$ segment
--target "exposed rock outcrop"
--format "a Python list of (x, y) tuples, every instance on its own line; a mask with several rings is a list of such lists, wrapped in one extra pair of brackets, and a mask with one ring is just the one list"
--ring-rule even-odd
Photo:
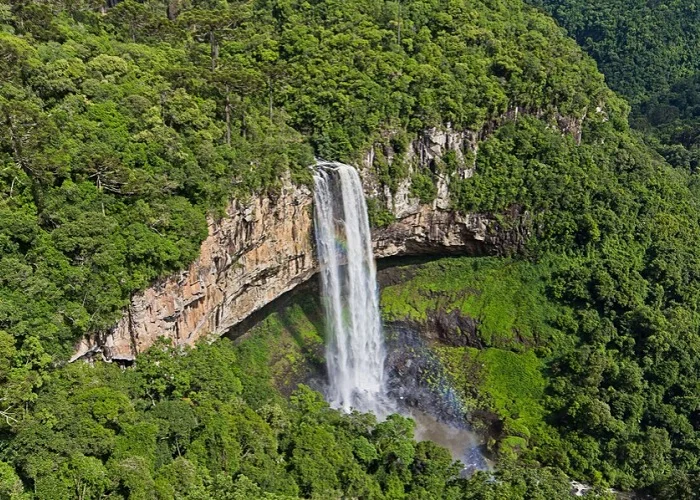
[(199, 258), (190, 265), (189, 269), (155, 284), (143, 292), (134, 296), (124, 317), (111, 331), (84, 338), (78, 346), (74, 359), (99, 351), (106, 359), (129, 360), (150, 346), (160, 336), (169, 337), (175, 344), (192, 344), (208, 333), (221, 334), (250, 314), (312, 276), (316, 271), (313, 245), (312, 192), (307, 188), (288, 184), (276, 198), (268, 197), (255, 198), (248, 204), (234, 202), (220, 221), (210, 221), (209, 235), (202, 244)]
[[(121, 321), (110, 331), (91, 335), (80, 341), (73, 359), (100, 354), (106, 359), (131, 360), (161, 336), (172, 339), (175, 344), (192, 344), (206, 335), (220, 335), (268, 303), (311, 277), (318, 270), (314, 252), (312, 194), (306, 186), (295, 186), (288, 182), (278, 195), (254, 198), (250, 203), (233, 202), (221, 220), (209, 222), (209, 235), (202, 244), (199, 257), (187, 270), (159, 282), (135, 296)], [(395, 194), (382, 188), (373, 176), (371, 151), (361, 166), (365, 190), (369, 196), (379, 199), (397, 217), (395, 222), (372, 233), (376, 257), (441, 253), (477, 255), (501, 253), (506, 249), (519, 246), (526, 237), (513, 230), (505, 231), (490, 216), (479, 214), (460, 214), (449, 209), (448, 179), (433, 203), (426, 206), (410, 195), (410, 178), (402, 182)], [(432, 160), (451, 150), (459, 152), (476, 148), (472, 137), (449, 130), (444, 131), (432, 130), (411, 144), (407, 155), (414, 168), (423, 168)], [(457, 156), (465, 167), (455, 174), (464, 177), (472, 174), (461, 156)]]
[(408, 214), (386, 227), (373, 232), (374, 255), (379, 258), (401, 255), (418, 255), (431, 253), (481, 255), (495, 252), (495, 236), (489, 233), (493, 220), (486, 216), (475, 214), (462, 215), (456, 212), (420, 205), (416, 211)]

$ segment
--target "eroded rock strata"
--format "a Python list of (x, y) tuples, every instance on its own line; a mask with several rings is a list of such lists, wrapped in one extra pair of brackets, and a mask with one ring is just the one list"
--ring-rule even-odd
[[(185, 271), (161, 281), (135, 296), (122, 319), (112, 330), (85, 337), (78, 345), (73, 359), (95, 354), (114, 360), (130, 360), (150, 346), (159, 337), (168, 337), (176, 344), (193, 344), (205, 335), (221, 335), (266, 304), (310, 278), (318, 270), (314, 251), (312, 193), (308, 187), (291, 185), (288, 181), (278, 195), (254, 198), (248, 203), (232, 202), (222, 220), (210, 221), (209, 235), (202, 244), (199, 258)], [(410, 181), (401, 184), (395, 193), (381, 190), (372, 175), (371, 152), (362, 167), (365, 190), (369, 196), (379, 199), (396, 217), (395, 222), (372, 233), (376, 258), (437, 253), (480, 255), (498, 253), (522, 243), (524, 237), (513, 231), (502, 231), (490, 216), (479, 214), (461, 214), (450, 210), (447, 183), (441, 190), (437, 199), (431, 205), (421, 204), (410, 196)], [(432, 131), (410, 145), (409, 155), (416, 169), (450, 149), (457, 151), (473, 147), (469, 137), (451, 132)], [(454, 174), (460, 176), (471, 175), (466, 167)]]

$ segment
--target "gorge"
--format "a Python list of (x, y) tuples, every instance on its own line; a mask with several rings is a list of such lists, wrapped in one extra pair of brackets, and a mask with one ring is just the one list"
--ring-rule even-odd
[[(574, 480), (591, 486), (591, 500), (634, 490), (658, 499), (695, 499), (700, 488), (700, 103), (693, 44), (700, 19), (698, 2), (605, 0), (170, 0), (0, 0), (0, 489), (0, 499), (361, 499), (376, 500), (569, 498)], [(352, 168), (352, 220), (340, 219), (339, 164), (321, 166), (328, 190), (315, 189), (313, 164), (320, 158)], [(316, 242), (314, 208), (327, 207), (325, 246)], [(384, 418), (374, 403), (386, 397), (397, 409)], [(359, 333), (347, 322), (359, 308), (366, 317)], [(363, 285), (364, 298), (347, 292), (349, 282)], [(480, 471), (463, 475), (456, 458)], [(323, 280), (331, 308), (322, 308)]]

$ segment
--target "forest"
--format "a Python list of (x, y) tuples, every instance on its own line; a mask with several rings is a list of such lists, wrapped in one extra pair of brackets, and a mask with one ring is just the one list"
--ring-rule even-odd
[(592, 1), (568, 0), (530, 0), (531, 4), (543, 9), (554, 17), (596, 61), (611, 88), (623, 95), (632, 105), (631, 125), (645, 133), (646, 139), (671, 165), (694, 171), (698, 166), (698, 144), (697, 140), (698, 118), (698, 73), (700, 62), (693, 56), (700, 44), (700, 3), (694, 0), (686, 1), (663, 0), (651, 2), (642, 2), (634, 0)]
[[(698, 204), (695, 34), (700, 27), (694, 2), (562, 2), (506, 0), (192, 0), (186, 1), (0, 0), (0, 498), (181, 498), (226, 499), (270, 498), (483, 499), (568, 497), (572, 478), (594, 486), (590, 498), (611, 496), (610, 489), (643, 491), (659, 498), (693, 498), (700, 485), (700, 213)], [(474, 176), (450, 183), (453, 210), (495, 214), (504, 225), (521, 225), (531, 237), (514, 260), (522, 271), (521, 290), (537, 304), (526, 327), (547, 332), (529, 341), (528, 373), (540, 372), (541, 396), (536, 413), (502, 403), (499, 380), (491, 380), (492, 401), (477, 395), (475, 404), (497, 409), (518, 445), (501, 454), (495, 471), (463, 478), (447, 451), (431, 443), (413, 441), (413, 421), (397, 415), (379, 424), (372, 415), (331, 410), (320, 394), (303, 385), (284, 398), (273, 381), (270, 343), (219, 341), (185, 350), (160, 342), (129, 369), (102, 362), (67, 364), (77, 338), (111, 328), (134, 293), (156, 280), (186, 267), (197, 255), (209, 218), (220, 217), (228, 201), (277, 192), (284, 182), (309, 183), (313, 157), (355, 163), (369, 147), (388, 147), (397, 153), (392, 163), (378, 156), (373, 167), (391, 190), (402, 177), (414, 175), (414, 194), (427, 204), (436, 196), (435, 177), (455, 169), (449, 158), (413, 175), (400, 157), (410, 140), (429, 127), (448, 127), (480, 133)], [(456, 381), (464, 380), (464, 361), (471, 355), (495, 366), (524, 349), (493, 336), (484, 345), (501, 351), (442, 353)], [(484, 276), (513, 277), (494, 265), (445, 271), (481, 288)], [(388, 294), (382, 300), (398, 314), (404, 314), (403, 301)], [(436, 271), (429, 286), (450, 291)], [(574, 124), (575, 133), (561, 133), (562, 123)]]

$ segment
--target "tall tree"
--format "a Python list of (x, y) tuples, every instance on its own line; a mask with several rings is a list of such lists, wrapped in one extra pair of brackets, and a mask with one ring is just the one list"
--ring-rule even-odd
[(178, 17), (178, 22), (189, 30), (198, 42), (208, 43), (210, 47), (211, 71), (216, 71), (222, 41), (231, 39), (236, 35), (236, 30), (251, 14), (251, 5), (247, 2), (235, 3), (227, 7), (209, 10), (197, 9), (188, 10)]

